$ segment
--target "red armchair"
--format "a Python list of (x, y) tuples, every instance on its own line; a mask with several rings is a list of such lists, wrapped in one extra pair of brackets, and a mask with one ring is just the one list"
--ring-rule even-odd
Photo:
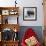
[[(22, 39), (21, 46), (41, 46), (40, 42), (38, 41), (36, 33), (32, 30), (34, 29), (28, 28), (30, 29), (27, 29), (23, 38)], [(28, 41), (32, 41), (32, 43), (31, 45), (31, 42)], [(33, 45), (34, 42), (36, 44)], [(28, 45), (29, 42), (30, 45)], [(31, 40), (35, 40), (33, 41)]]

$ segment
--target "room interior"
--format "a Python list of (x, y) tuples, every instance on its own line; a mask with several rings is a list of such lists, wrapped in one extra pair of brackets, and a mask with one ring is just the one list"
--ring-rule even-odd
[[(34, 29), (33, 30), (37, 35), (38, 39), (41, 44), (41, 46), (46, 46), (46, 0), (36, 0), (38, 1), (32, 0), (33, 1), (29, 0), (8, 0), (10, 1), (6, 0), (0, 0), (0, 46), (22, 46), (21, 43), (25, 33), (28, 28)], [(40, 46), (40, 45), (39, 44), (39, 46)]]

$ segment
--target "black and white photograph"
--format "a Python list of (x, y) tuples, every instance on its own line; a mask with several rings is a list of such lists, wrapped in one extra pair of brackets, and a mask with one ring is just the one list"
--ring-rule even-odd
[(23, 20), (28, 20), (26, 21), (30, 20), (28, 21), (33, 21), (37, 19), (37, 8), (35, 7), (24, 7), (23, 10)]

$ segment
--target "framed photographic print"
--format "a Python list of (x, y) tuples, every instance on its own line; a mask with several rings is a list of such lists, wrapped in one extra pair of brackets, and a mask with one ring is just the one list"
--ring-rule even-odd
[(23, 10), (23, 20), (28, 21), (36, 21), (37, 19), (37, 8), (35, 7), (24, 7)]
[(12, 15), (16, 15), (18, 12), (17, 11), (13, 9), (14, 10), (10, 10), (9, 14)]
[(12, 34), (13, 34), (11, 29), (9, 28), (4, 28), (2, 32), (2, 40), (5, 41), (12, 40)]
[(8, 24), (18, 24), (18, 16), (11, 16), (9, 17), (8, 18)]
[(18, 24), (18, 16), (3, 16), (2, 23), (3, 24)]
[(9, 15), (9, 10), (2, 10), (2, 15)]

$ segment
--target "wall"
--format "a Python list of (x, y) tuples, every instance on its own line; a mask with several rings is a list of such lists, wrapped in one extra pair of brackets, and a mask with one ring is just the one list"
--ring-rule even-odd
[[(44, 22), (43, 24), (43, 17), (44, 19), (43, 13), (43, 9), (42, 2), (44, 1), (40, 0), (35, 0), (37, 1), (33, 0), (17, 0), (17, 4), (18, 2), (17, 6), (19, 6), (19, 16), (20, 14), (19, 18), (19, 22), (20, 26), (43, 26)], [(37, 21), (24, 21), (23, 18), (23, 7), (37, 7)], [(6, 0), (0, 0), (0, 6), (2, 7), (6, 6), (5, 7), (9, 6), (7, 7), (11, 6), (15, 6), (15, 5), (14, 1), (16, 0), (8, 0), (10, 1)]]

